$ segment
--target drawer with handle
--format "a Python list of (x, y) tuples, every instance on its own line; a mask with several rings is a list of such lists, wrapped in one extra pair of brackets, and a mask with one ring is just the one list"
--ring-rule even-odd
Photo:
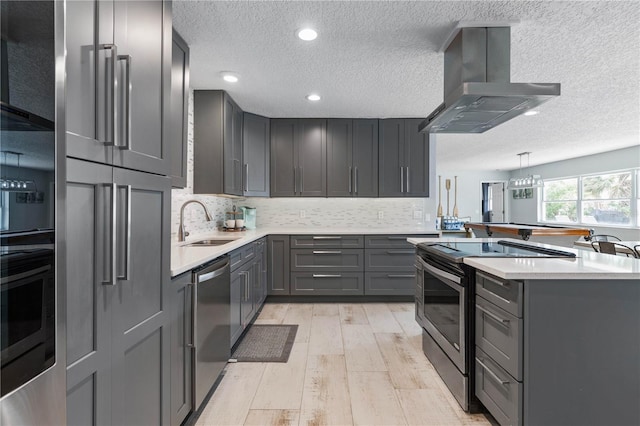
[(523, 374), (523, 320), (514, 316), (480, 297), (476, 296), (475, 310), (476, 328), (475, 344), (503, 368), (518, 380), (522, 380)]
[(320, 271), (325, 270), (342, 271), (363, 272), (363, 263), (364, 251), (361, 249), (290, 249), (291, 263), (291, 271)]
[(392, 272), (390, 271), (413, 273), (415, 261), (415, 251), (412, 249), (365, 249), (365, 271), (374, 272)]
[(364, 237), (361, 235), (293, 235), (290, 239), (290, 245), (292, 249), (299, 248), (363, 248), (364, 242)]
[(415, 272), (398, 273), (388, 272), (390, 273), (369, 272), (365, 272), (365, 284), (364, 295), (383, 295), (414, 296), (416, 284)]
[(475, 370), (475, 393), (478, 398), (501, 425), (521, 425), (523, 421), (523, 384), (517, 381), (480, 349), (476, 347)]
[(407, 238), (427, 238), (431, 237), (436, 238), (440, 236), (437, 232), (432, 234), (423, 234), (417, 235), (409, 234), (387, 235), (369, 235), (365, 236), (365, 248), (369, 249), (370, 248), (374, 249), (379, 248), (399, 248), (414, 249), (413, 245), (407, 242)]
[(505, 280), (480, 272), (476, 272), (476, 293), (496, 305), (517, 317), (522, 318), (523, 296), (523, 283), (519, 281)]
[(330, 296), (353, 295), (364, 295), (363, 273), (331, 271), (318, 272), (320, 273), (296, 272), (291, 272), (291, 295), (323, 295)]

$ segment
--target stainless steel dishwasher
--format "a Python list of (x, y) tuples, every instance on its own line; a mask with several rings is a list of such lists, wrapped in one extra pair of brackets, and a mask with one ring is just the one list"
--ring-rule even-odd
[(225, 255), (210, 262), (193, 271), (193, 284), (194, 288), (193, 301), (193, 336), (195, 360), (193, 371), (194, 403), (193, 411), (197, 411), (225, 366), (230, 356), (230, 263), (229, 256)]

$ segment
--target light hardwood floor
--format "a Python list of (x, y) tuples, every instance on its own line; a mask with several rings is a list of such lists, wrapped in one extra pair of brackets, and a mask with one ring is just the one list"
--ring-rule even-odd
[(411, 303), (320, 304), (266, 304), (255, 324), (298, 324), (298, 331), (288, 363), (235, 363), (227, 365), (223, 379), (195, 425), (414, 425), (491, 425), (482, 414), (469, 415), (463, 412), (421, 350), (421, 330), (414, 318), (414, 307)]

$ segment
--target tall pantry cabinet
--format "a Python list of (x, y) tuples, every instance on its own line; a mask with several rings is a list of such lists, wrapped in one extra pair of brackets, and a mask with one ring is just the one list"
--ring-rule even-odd
[(169, 331), (170, 197), (171, 183), (166, 119), (169, 113), (171, 57), (171, 2), (158, 0), (124, 1), (66, 1), (66, 55), (67, 243), (67, 402), (68, 424), (168, 424), (170, 411)]

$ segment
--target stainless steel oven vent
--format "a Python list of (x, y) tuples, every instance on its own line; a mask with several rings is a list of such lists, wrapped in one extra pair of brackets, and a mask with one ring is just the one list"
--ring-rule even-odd
[(511, 27), (469, 27), (460, 29), (444, 52), (444, 102), (433, 111), (419, 126), (420, 132), (441, 133), (482, 133), (524, 113), (555, 97), (560, 95), (560, 83), (510, 83), (510, 33)]

